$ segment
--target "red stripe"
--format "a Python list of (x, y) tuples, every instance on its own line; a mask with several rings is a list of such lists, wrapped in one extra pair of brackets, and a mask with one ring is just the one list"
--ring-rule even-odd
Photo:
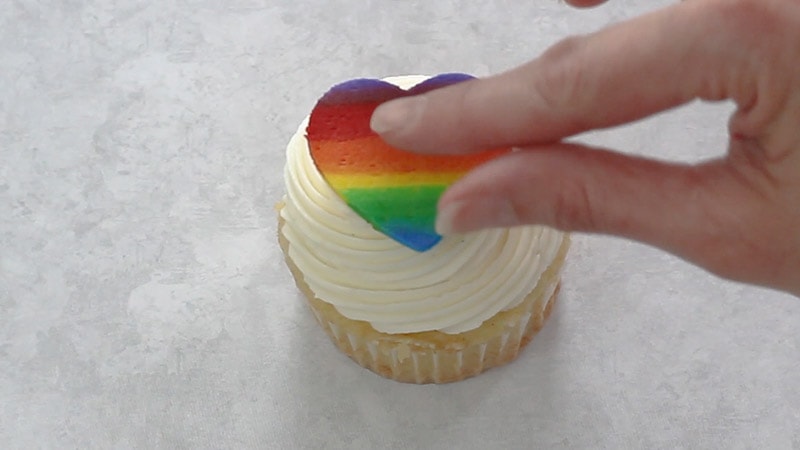
[(468, 155), (421, 155), (400, 150), (386, 144), (380, 137), (375, 135), (347, 141), (331, 140), (310, 140), (309, 144), (312, 157), (321, 173), (358, 173), (369, 174), (427, 172), (441, 173), (446, 172), (463, 173), (493, 158), (509, 151), (504, 149)]
[(361, 103), (345, 105), (318, 105), (313, 111), (307, 129), (307, 135), (310, 141), (326, 140), (343, 141), (375, 135), (369, 127), (371, 115), (380, 103)]

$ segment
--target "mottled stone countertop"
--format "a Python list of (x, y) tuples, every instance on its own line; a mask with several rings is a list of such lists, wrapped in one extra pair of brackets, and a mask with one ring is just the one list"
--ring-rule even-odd
[[(354, 77), (456, 71), (485, 75), (520, 64), (568, 34), (587, 32), (664, 5), (667, 1), (615, 0), (596, 10), (574, 10), (557, 1), (226, 0), (167, 0), (163, 2), (80, 0), (56, 2), (13, 0), (0, 7), (0, 448), (392, 448), (800, 448), (800, 301), (786, 295), (723, 281), (668, 255), (642, 245), (606, 237), (576, 236), (555, 315), (516, 363), (464, 382), (442, 386), (408, 386), (376, 377), (333, 349), (296, 291), (277, 244), (274, 204), (282, 197), (285, 144), (318, 96), (333, 83)], [(625, 127), (579, 136), (589, 143), (676, 161), (696, 161), (723, 153), (731, 104), (696, 104)]]

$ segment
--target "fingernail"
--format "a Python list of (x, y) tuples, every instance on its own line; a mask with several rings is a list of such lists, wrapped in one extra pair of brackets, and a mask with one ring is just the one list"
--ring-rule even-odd
[(371, 129), (376, 133), (381, 134), (389, 132), (397, 132), (415, 123), (423, 113), (427, 99), (423, 96), (412, 97), (393, 100), (382, 104), (373, 112), (370, 123)]
[(520, 224), (519, 219), (511, 202), (507, 198), (485, 197), (479, 197), (472, 199), (456, 201), (441, 206), (437, 214), (435, 225), (436, 232), (441, 235), (469, 232), (489, 228), (516, 226)]

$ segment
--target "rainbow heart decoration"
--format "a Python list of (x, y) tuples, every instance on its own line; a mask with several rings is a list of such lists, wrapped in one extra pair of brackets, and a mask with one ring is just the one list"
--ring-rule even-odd
[(429, 250), (442, 239), (434, 229), (437, 202), (446, 188), (474, 167), (510, 150), (496, 150), (469, 155), (450, 156), (413, 154), (390, 146), (371, 130), (369, 125), (372, 112), (382, 103), (400, 97), (416, 95), (474, 78), (463, 74), (442, 74), (426, 80), (407, 90), (378, 79), (356, 79), (339, 84), (330, 89), (317, 103), (310, 116), (307, 133), (311, 156), (317, 168), (334, 191), (358, 214), (379, 231), (405, 246), (418, 251)]

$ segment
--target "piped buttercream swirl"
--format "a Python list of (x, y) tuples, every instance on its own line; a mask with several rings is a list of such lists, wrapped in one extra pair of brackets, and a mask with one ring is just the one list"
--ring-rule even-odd
[[(418, 252), (403, 246), (379, 232), (353, 211), (329, 186), (317, 169), (311, 157), (305, 136), (306, 120), (291, 139), (287, 149), (285, 177), (287, 191), (281, 213), (284, 223), (282, 232), (289, 243), (289, 256), (302, 273), (307, 284), (320, 300), (330, 303), (345, 317), (369, 322), (376, 330), (388, 333), (409, 333), (435, 330), (450, 334), (465, 332), (478, 327), (487, 319), (502, 311), (515, 307), (535, 288), (541, 276), (557, 255), (564, 237), (563, 233), (546, 227), (532, 226), (485, 230), (469, 234), (447, 236), (431, 250)], [(396, 77), (386, 79), (406, 89), (425, 77)]]

